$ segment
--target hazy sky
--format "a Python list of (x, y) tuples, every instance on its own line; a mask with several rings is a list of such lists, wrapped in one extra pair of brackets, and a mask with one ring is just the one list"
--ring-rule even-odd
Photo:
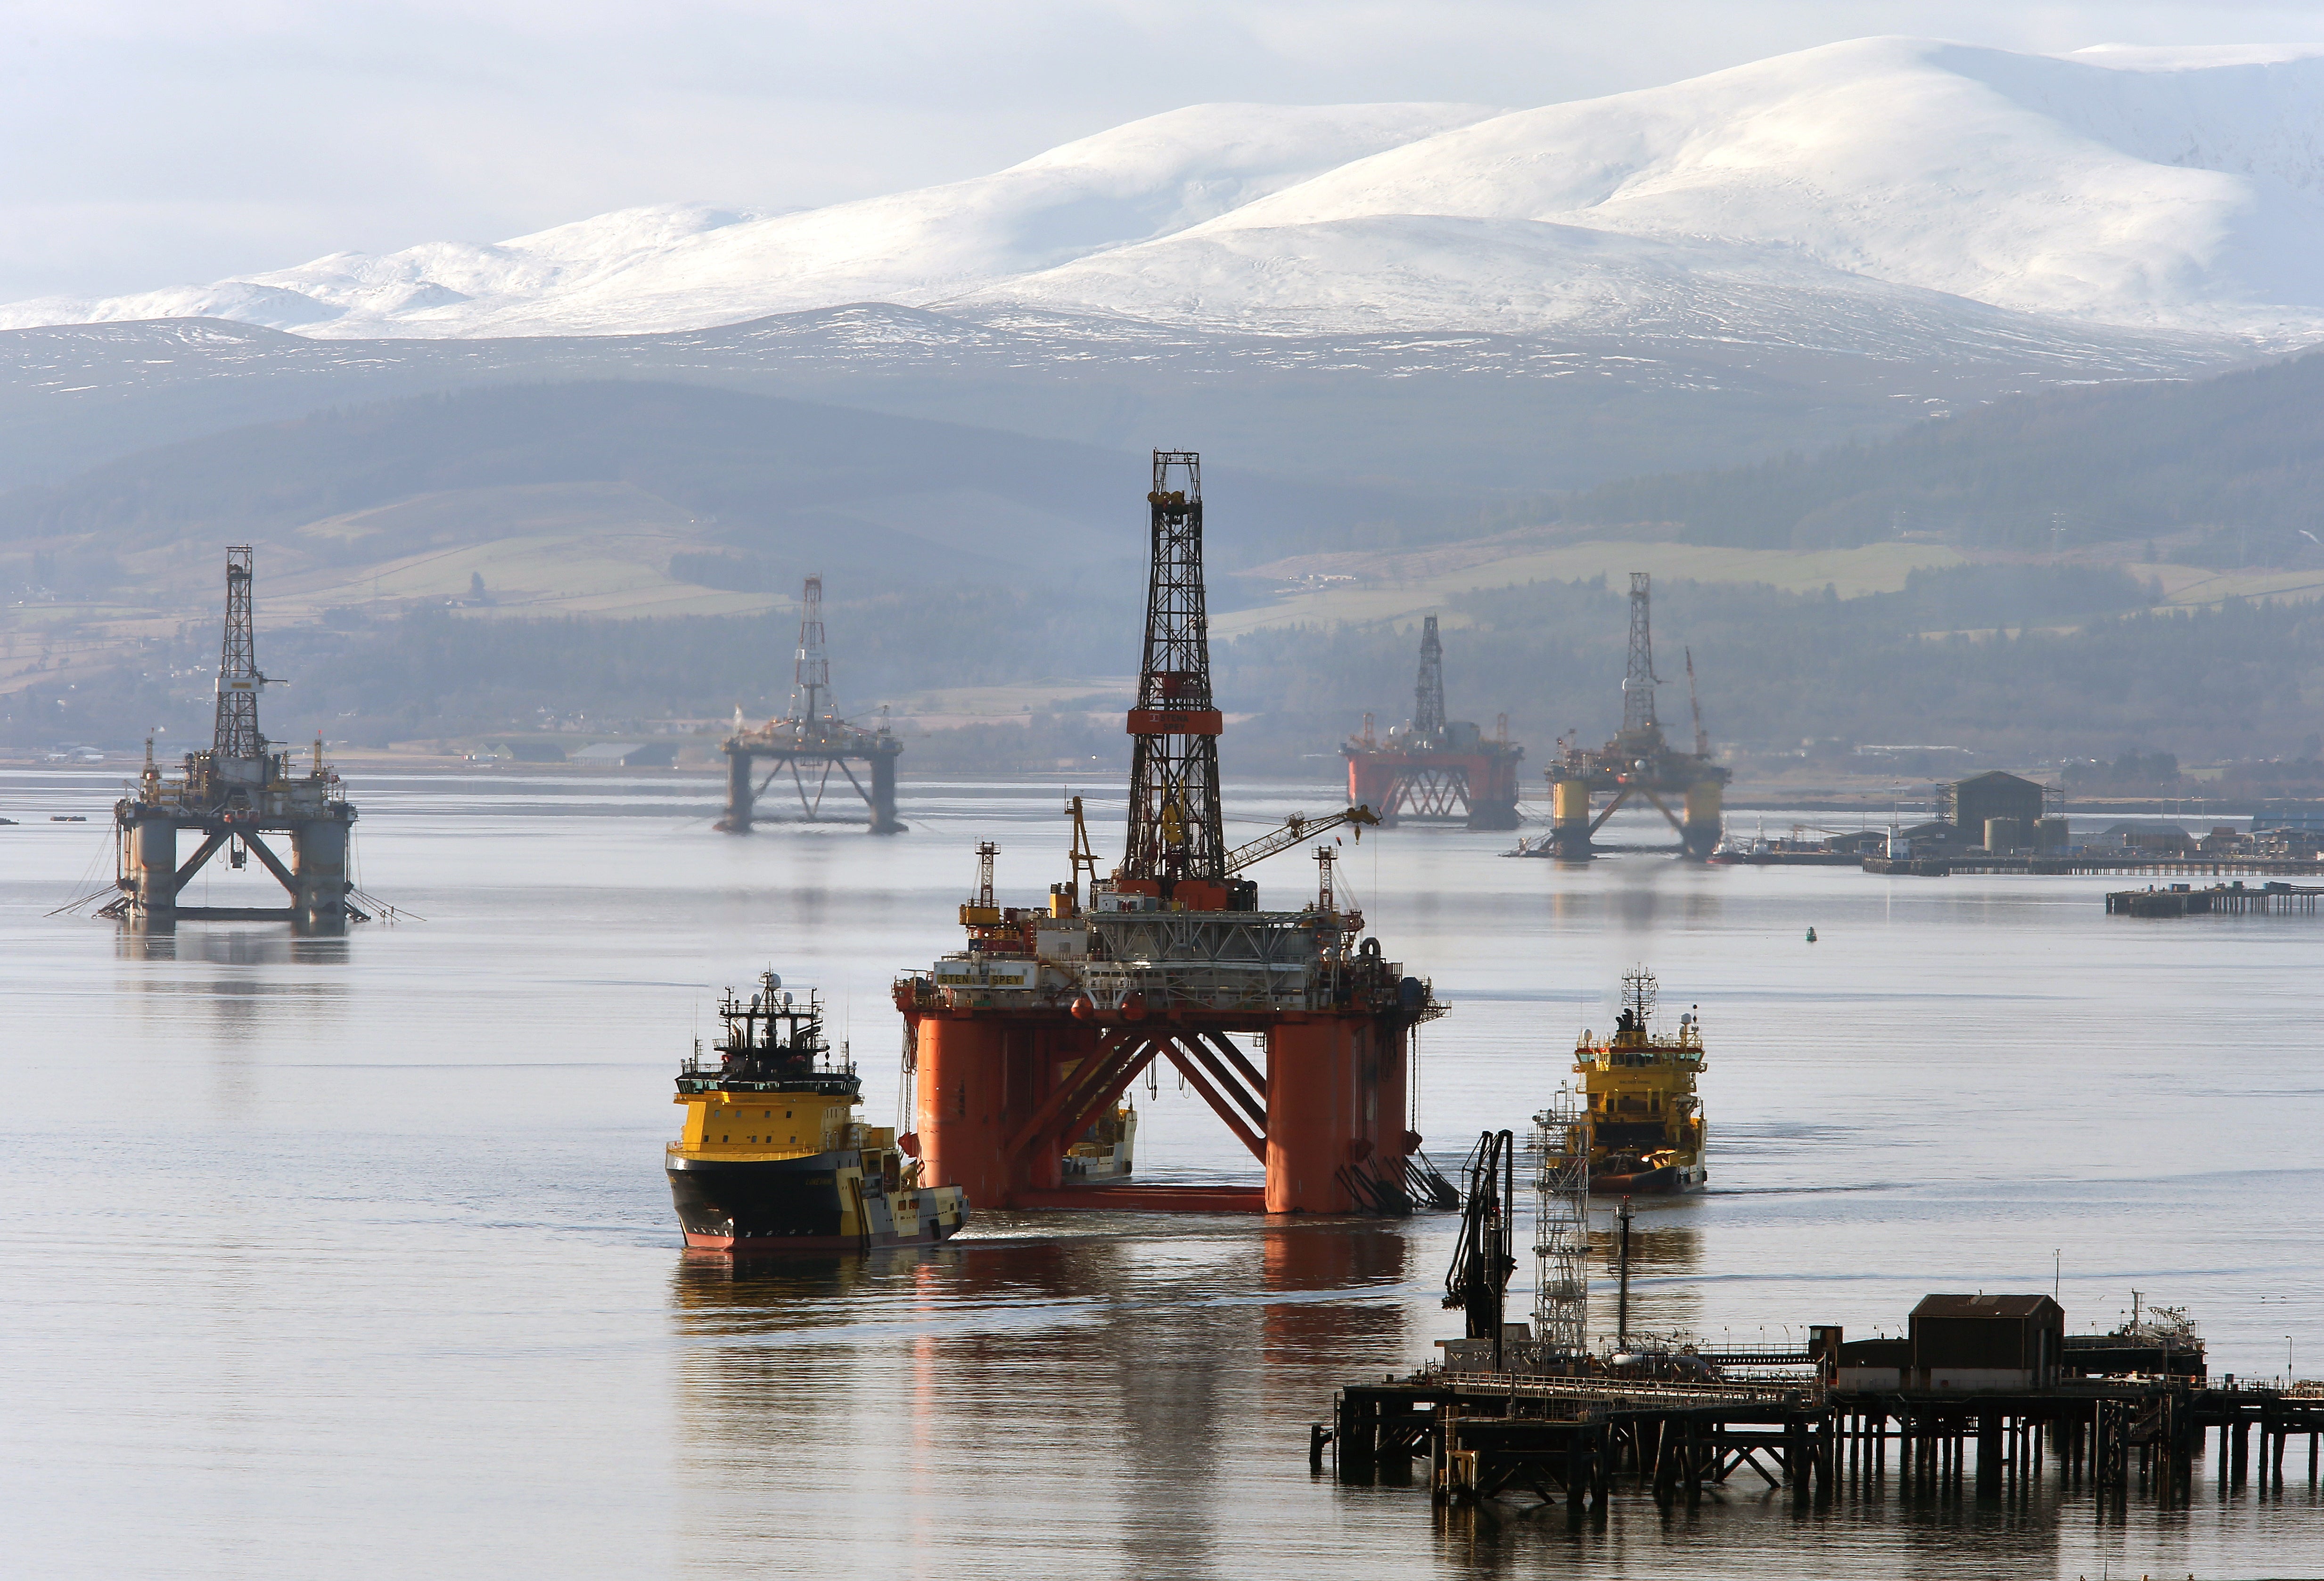
[(0, 299), (130, 290), (291, 264), (336, 250), (383, 252), (435, 239), (493, 240), (632, 204), (694, 200), (798, 207), (979, 173), (1136, 116), (1205, 100), (1450, 99), (1521, 106), (1646, 86), (1846, 37), (1904, 32), (2050, 52), (2100, 42), (2246, 42), (2324, 40), (2324, 0), (2314, 5), (2203, 3), (1769, 3), (1766, 0), (1631, 0), (1588, 5), (1461, 0), (941, 3), (599, 4), (593, 0), (75, 0), (0, 5)]

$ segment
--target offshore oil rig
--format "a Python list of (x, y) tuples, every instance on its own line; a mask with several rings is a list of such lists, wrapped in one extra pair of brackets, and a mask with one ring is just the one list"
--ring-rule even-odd
[[(737, 708), (734, 733), (720, 745), (729, 762), (726, 813), (715, 828), (737, 834), (752, 832), (757, 801), (788, 770), (801, 806), (798, 822), (838, 822), (821, 813), (823, 800), (835, 768), (869, 809), (868, 832), (889, 835), (905, 831), (895, 812), (895, 765), (903, 747), (883, 722), (874, 729), (864, 729), (840, 717), (832, 690), (819, 576), (807, 576), (803, 586), (801, 624), (795, 663), (795, 684), (788, 716), (755, 729), (744, 729)], [(754, 785), (756, 763), (762, 758), (773, 765), (765, 779)], [(850, 762), (863, 763), (870, 784), (858, 779)], [(811, 774), (817, 781), (811, 789), (806, 782)]]
[[(1593, 836), (1609, 817), (1634, 799), (1643, 799), (1660, 812), (1680, 835), (1682, 854), (1697, 861), (1708, 858), (1721, 836), (1723, 791), (1732, 771), (1711, 762), (1694, 685), (1691, 650), (1685, 665), (1695, 733), (1692, 752), (1679, 751), (1665, 741), (1656, 712), (1655, 688), (1662, 683), (1655, 672), (1651, 642), (1649, 573), (1635, 572), (1630, 576), (1628, 653), (1623, 689), (1623, 722), (1619, 732), (1601, 749), (1589, 751), (1561, 737), (1559, 756), (1545, 772), (1553, 797), (1553, 830), (1542, 846), (1525, 854), (1587, 860), (1593, 855)], [(1603, 810), (1592, 815), (1593, 796), (1609, 795)], [(1666, 798), (1682, 799), (1683, 817)]]
[[(964, 1187), (975, 1209), (1100, 1207), (1318, 1213), (1408, 1211), (1416, 1191), (1435, 1200), (1443, 1183), (1415, 1158), (1421, 1138), (1407, 1128), (1406, 1059), (1412, 1028), (1443, 1013), (1426, 980), (1403, 973), (1331, 889), (1332, 844), (1317, 850), (1323, 880), (1315, 901), (1293, 911), (1261, 910), (1249, 868), (1329, 829), (1379, 822), (1364, 805), (1286, 824), (1237, 849), (1223, 841), (1217, 743), (1224, 723), (1211, 686), (1203, 565), (1204, 509), (1195, 453), (1155, 452), (1149, 495), (1151, 555), (1143, 664), (1127, 728), (1132, 744), (1126, 853), (1102, 879), (1077, 815), (1070, 877), (1038, 907), (1000, 906), (986, 878), (962, 914), (966, 946), (895, 983), (915, 1091), (915, 1131), (902, 1140), (921, 1160), (924, 1182)], [(1172, 1064), (1265, 1169), (1265, 1189), (1091, 1183), (1067, 1188), (1062, 1156), (1156, 1060)], [(1259, 1062), (1236, 1038), (1259, 1040)]]
[(1517, 827), (1517, 766), (1524, 750), (1508, 740), (1507, 714), (1499, 715), (1494, 738), (1486, 738), (1476, 722), (1446, 718), (1442, 657), (1436, 615), (1425, 617), (1414, 714), (1408, 726), (1391, 730), (1385, 743), (1375, 738), (1372, 716), (1366, 714), (1361, 733), (1342, 748), (1348, 765), (1350, 802), (1377, 808), (1386, 827), (1405, 821), (1463, 821), (1470, 830), (1505, 830)]
[[(281, 682), (260, 673), (254, 659), (252, 548), (239, 546), (227, 548), (226, 618), (217, 682), (213, 746), (184, 756), (182, 775), (166, 779), (153, 759), (151, 740), (136, 789), (115, 806), (118, 896), (97, 915), (159, 925), (182, 919), (289, 921), (302, 926), (324, 928), (370, 917), (349, 903), (348, 848), (356, 809), (345, 800), (338, 776), (323, 763), (319, 738), (308, 773), (294, 776), (288, 753), (276, 751), (259, 729), (258, 699), (263, 685)], [(237, 870), (254, 855), (290, 896), (285, 907), (209, 907), (180, 905), (184, 887), (222, 850)], [(203, 841), (181, 866), (176, 857), (180, 830), (200, 832)], [(292, 860), (287, 866), (261, 835), (271, 832), (288, 834)]]

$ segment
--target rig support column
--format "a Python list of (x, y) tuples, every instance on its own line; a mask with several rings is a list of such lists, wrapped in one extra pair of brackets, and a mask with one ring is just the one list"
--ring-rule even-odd
[(1561, 779), (1552, 782), (1553, 801), (1552, 847), (1557, 858), (1567, 859), (1588, 859), (1591, 855), (1591, 795), (1588, 786), (1582, 781)]
[(1287, 1022), (1270, 1030), (1268, 1040), (1266, 1205), (1268, 1213), (1344, 1214), (1354, 1210), (1355, 1200), (1338, 1173), (1347, 1164), (1360, 1161), (1351, 1148), (1360, 1135), (1353, 1100), (1357, 1089), (1355, 1029), (1338, 1017)]
[(1010, 1089), (1005, 1024), (991, 1019), (932, 1015), (919, 1020), (918, 1031), (918, 1074), (915, 1127), (922, 1152), (922, 1179), (932, 1184), (958, 1186), (965, 1191), (972, 1209), (1002, 1207), (1011, 1200), (1016, 1181), (1008, 1149), (1009, 1117), (1003, 1107)]
[(890, 834), (902, 832), (904, 827), (896, 816), (896, 752), (880, 752), (873, 755), (870, 763), (872, 782), (870, 833)]
[(1683, 842), (1686, 856), (1698, 860), (1707, 858), (1717, 846), (1722, 832), (1723, 783), (1713, 778), (1691, 784), (1685, 791)]
[(345, 922), (347, 887), (348, 826), (338, 819), (314, 819), (297, 823), (292, 832), (293, 869), (299, 884), (294, 902), (301, 923), (326, 925)]
[(174, 820), (167, 814), (138, 818), (130, 827), (131, 880), (134, 887), (134, 914), (150, 920), (173, 917), (177, 895), (176, 827)]
[(729, 760), (729, 781), (726, 813), (719, 827), (727, 832), (746, 833), (751, 832), (754, 795), (752, 784), (753, 760), (748, 750), (738, 750), (735, 743), (729, 741), (724, 748)]

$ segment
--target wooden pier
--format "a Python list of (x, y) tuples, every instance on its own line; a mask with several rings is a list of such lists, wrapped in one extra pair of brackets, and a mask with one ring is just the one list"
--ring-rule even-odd
[(1656, 1383), (1482, 1373), (1434, 1372), (1341, 1391), (1331, 1426), (1310, 1429), (1310, 1468), (1322, 1472), (1327, 1448), (1342, 1482), (1409, 1482), (1424, 1462), (1434, 1496), (1447, 1503), (1515, 1498), (1564, 1504), (1570, 1519), (1603, 1519), (1609, 1500), (1625, 1490), (1692, 1510), (1729, 1488), (1782, 1490), (1801, 1505), (1840, 1492), (2001, 1499), (2050, 1478), (2061, 1487), (2181, 1506), (2193, 1497), (2198, 1457), (2215, 1443), (2220, 1487), (2283, 1482), (2287, 1447), (2305, 1438), (2304, 1478), (2316, 1486), (2324, 1425), (2324, 1388), (2218, 1387), (2182, 1378), (2072, 1381), (2038, 1391), (1842, 1392), (1806, 1383)]
[(2107, 913), (2138, 917), (2175, 917), (2197, 915), (2315, 915), (2324, 887), (2298, 887), (2283, 883), (2270, 883), (2259, 887), (2248, 887), (2240, 881), (2197, 889), (2186, 885), (2110, 893), (2106, 896)]

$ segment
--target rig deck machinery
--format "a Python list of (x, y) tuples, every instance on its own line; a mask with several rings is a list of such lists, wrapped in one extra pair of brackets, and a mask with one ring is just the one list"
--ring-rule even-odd
[(1391, 731), (1385, 743), (1375, 739), (1371, 714), (1365, 715), (1363, 732), (1342, 748), (1348, 765), (1351, 803), (1379, 808), (1384, 826), (1403, 821), (1463, 821), (1469, 829), (1500, 830), (1517, 828), (1517, 774), (1524, 749), (1507, 740), (1507, 714), (1500, 715), (1495, 736), (1487, 738), (1476, 722), (1446, 718), (1441, 644), (1435, 614), (1425, 618), (1414, 715), (1407, 728)]
[[(961, 912), (967, 946), (896, 982), (916, 1089), (914, 1147), (929, 1184), (962, 1186), (975, 1209), (1123, 1206), (1167, 1209), (1328, 1213), (1406, 1211), (1427, 1181), (1407, 1120), (1406, 1059), (1412, 1028), (1442, 1013), (1425, 980), (1405, 974), (1331, 891), (1331, 845), (1318, 852), (1325, 880), (1315, 903), (1293, 911), (1262, 911), (1246, 869), (1328, 828), (1379, 822), (1364, 806), (1286, 825), (1235, 850), (1223, 843), (1217, 749), (1223, 719), (1211, 690), (1202, 555), (1204, 520), (1197, 455), (1157, 451), (1150, 494), (1151, 559), (1143, 666), (1126, 729), (1133, 742), (1127, 847), (1121, 864), (1102, 880), (1077, 814), (1071, 875), (1039, 908), (1001, 907), (991, 891), (989, 845), (978, 895)], [(1061, 1162), (1069, 1146), (1157, 1059), (1175, 1066), (1265, 1169), (1265, 1188), (1066, 1185)], [(1234, 1039), (1261, 1040), (1264, 1069)]]
[[(1649, 573), (1631, 573), (1628, 654), (1623, 689), (1623, 725), (1613, 740), (1593, 752), (1563, 739), (1558, 758), (1545, 772), (1553, 799), (1553, 828), (1541, 853), (1564, 859), (1587, 859), (1592, 856), (1595, 832), (1619, 809), (1636, 797), (1650, 803), (1680, 834), (1682, 854), (1697, 861), (1707, 859), (1721, 839), (1723, 791), (1732, 771), (1711, 761), (1698, 703), (1693, 702), (1693, 674), (1690, 651), (1686, 667), (1696, 731), (1693, 752), (1679, 751), (1667, 743), (1656, 715), (1655, 689), (1661, 682), (1655, 673), (1651, 646)], [(1592, 816), (1591, 801), (1599, 794), (1610, 796), (1602, 811)], [(1683, 817), (1674, 811), (1665, 797), (1683, 797)]]
[[(368, 916), (349, 904), (348, 849), (357, 810), (345, 800), (338, 776), (323, 763), (319, 739), (308, 773), (293, 774), (288, 752), (276, 751), (259, 729), (258, 694), (271, 681), (255, 665), (252, 597), (253, 556), (248, 545), (227, 548), (226, 619), (217, 684), (213, 746), (185, 755), (182, 775), (166, 778), (152, 758), (151, 740), (135, 791), (115, 806), (119, 896), (98, 914), (157, 925), (181, 919), (283, 921), (324, 929)], [(254, 854), (290, 896), (286, 907), (192, 907), (179, 903), (185, 887), (222, 849), (237, 869)], [(199, 832), (203, 841), (181, 866), (176, 859), (179, 832)], [(292, 859), (287, 866), (261, 836), (265, 832), (288, 833)]]

